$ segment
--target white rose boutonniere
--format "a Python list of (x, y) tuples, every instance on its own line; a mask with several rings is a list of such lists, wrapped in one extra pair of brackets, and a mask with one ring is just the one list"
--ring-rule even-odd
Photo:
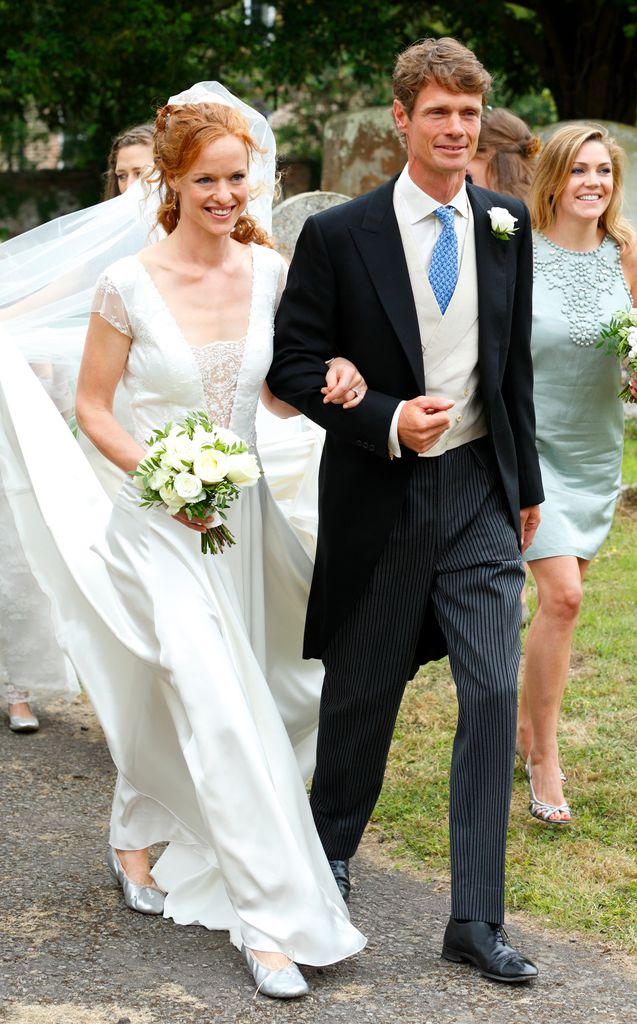
[(507, 241), (518, 230), (515, 226), (518, 219), (510, 214), (506, 208), (492, 207), (488, 212), (491, 222), (491, 232), (496, 238)]

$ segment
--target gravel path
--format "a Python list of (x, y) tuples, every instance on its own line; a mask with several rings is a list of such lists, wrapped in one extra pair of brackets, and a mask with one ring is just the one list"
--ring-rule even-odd
[(134, 914), (125, 908), (103, 864), (114, 770), (89, 705), (79, 700), (72, 705), (57, 705), (42, 715), (42, 730), (32, 736), (16, 736), (0, 728), (4, 838), (0, 912), (0, 1021), (4, 1024), (245, 1024), (258, 1021), (373, 1024), (581, 1024), (637, 1024), (637, 968), (628, 958), (563, 935), (542, 931), (520, 916), (508, 921), (509, 936), (541, 967), (541, 978), (530, 985), (508, 987), (485, 981), (469, 968), (446, 963), (438, 956), (448, 907), (444, 888), (393, 870), (373, 835), (367, 838), (353, 865), (352, 917), (370, 939), (367, 949), (354, 960), (322, 970), (306, 970), (313, 994), (293, 1005), (252, 997), (253, 987), (247, 969), (224, 935)]

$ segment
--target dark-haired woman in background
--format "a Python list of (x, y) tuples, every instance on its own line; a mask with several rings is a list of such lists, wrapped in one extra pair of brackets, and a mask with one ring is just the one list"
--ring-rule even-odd
[(109, 153), (103, 198), (105, 200), (111, 199), (125, 192), (130, 185), (140, 178), (143, 171), (153, 165), (153, 125), (143, 124), (129, 129), (115, 138)]

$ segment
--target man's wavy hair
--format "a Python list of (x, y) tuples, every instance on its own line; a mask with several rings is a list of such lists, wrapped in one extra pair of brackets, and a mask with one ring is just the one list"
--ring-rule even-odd
[(433, 82), (454, 93), (480, 94), (483, 98), (483, 103), (492, 83), (492, 78), (472, 51), (450, 36), (437, 39), (427, 38), (410, 46), (398, 56), (393, 73), (393, 96), (400, 102), (408, 116), (411, 117), (416, 98), (423, 87)]

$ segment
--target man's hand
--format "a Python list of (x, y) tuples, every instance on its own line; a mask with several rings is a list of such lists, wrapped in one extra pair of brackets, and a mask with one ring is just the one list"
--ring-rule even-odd
[(423, 453), (432, 448), (442, 435), (451, 426), (451, 420), (447, 412), (455, 403), (450, 399), (424, 395), (406, 402), (401, 410), (398, 421), (398, 439), (402, 445), (418, 453)]
[(541, 519), (540, 510), (539, 505), (534, 505), (520, 510), (520, 516), (521, 548), (523, 553), (529, 547), (533, 540)]

